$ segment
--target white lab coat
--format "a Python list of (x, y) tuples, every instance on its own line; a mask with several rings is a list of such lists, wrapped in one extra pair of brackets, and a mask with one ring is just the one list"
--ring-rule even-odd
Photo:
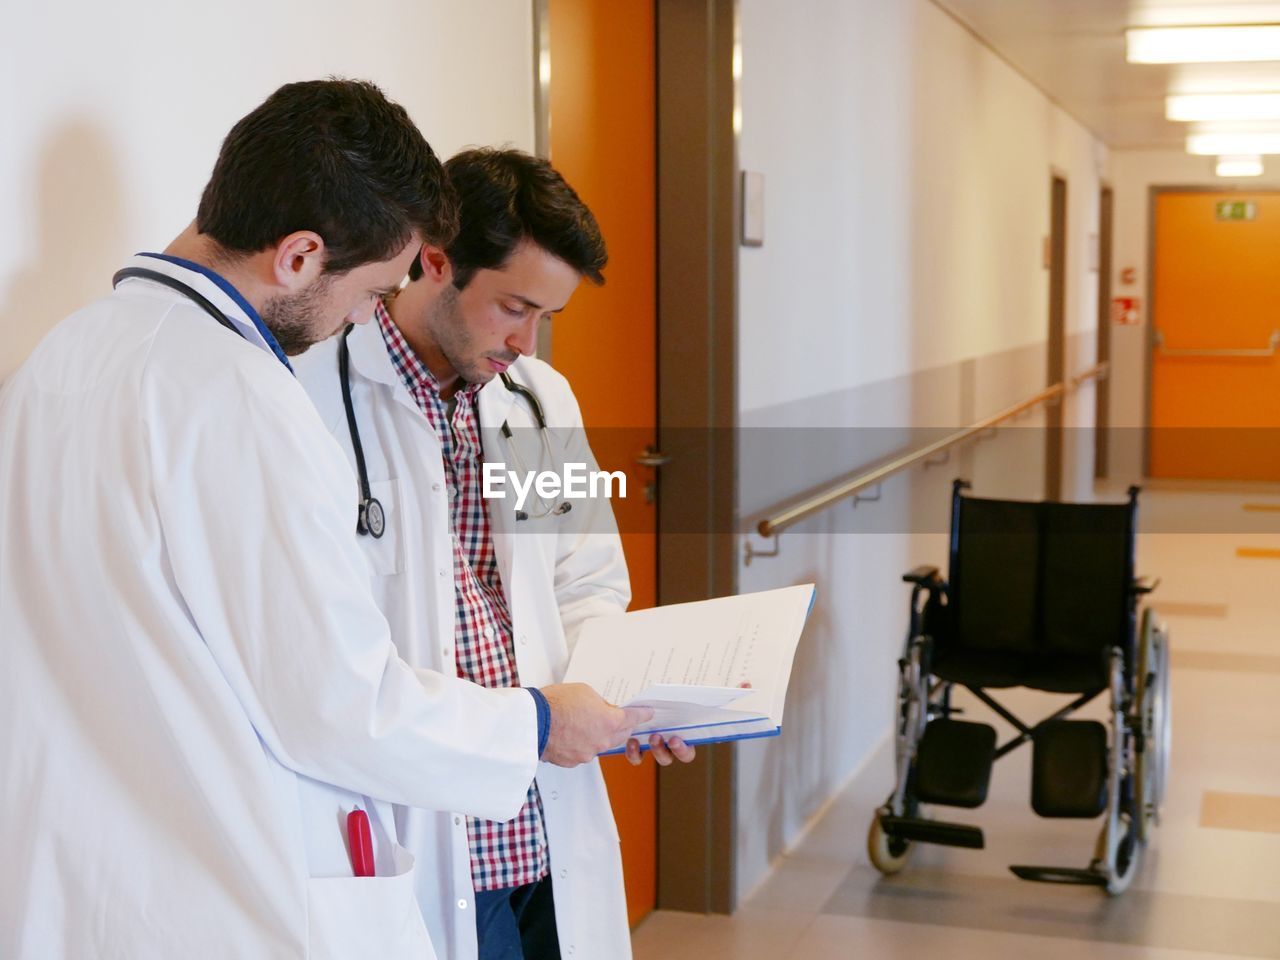
[[(375, 568), (375, 592), (403, 657), (417, 667), (456, 674), (453, 553), (442, 450), (435, 433), (396, 373), (376, 322), (350, 333), (351, 390), (373, 494), (386, 510), (386, 531), (382, 539), (360, 538)], [(542, 686), (562, 679), (579, 626), (589, 617), (624, 611), (630, 598), (629, 580), (611, 508), (605, 499), (575, 500), (568, 515), (516, 522), (514, 498), (488, 501), (496, 556), (511, 611), (519, 680), (525, 686)], [(541, 762), (536, 773), (544, 808), (560, 946), (565, 959), (627, 960), (631, 951), (617, 830), (597, 761), (569, 770)], [(477, 953), (466, 823), (461, 811), (446, 814), (397, 807), (400, 840), (418, 860), (418, 898), (435, 944), (450, 960), (474, 960)], [(496, 428), (508, 420), (528, 469), (558, 468), (565, 462), (595, 463), (584, 437), (579, 407), (565, 379), (541, 360), (520, 358), (509, 372), (538, 396), (544, 411), (557, 464), (544, 464), (530, 409), (496, 378), (478, 393), (485, 461), (516, 468)], [(310, 349), (297, 363), (299, 379), (315, 401), (324, 421), (355, 463), (339, 383), (336, 338)]]
[[(269, 351), (232, 298), (205, 276), (155, 258), (136, 258), (135, 264), (181, 277), (244, 327), (248, 341), (225, 329), (180, 294), (134, 279), (51, 331), (0, 394), (0, 886), (0, 956), (6, 960), (188, 958), (433, 958), (415, 896), (412, 857), (393, 842), (390, 801), (508, 819), (518, 811), (536, 767), (536, 711), (527, 691), (486, 691), (457, 679), (414, 669), (398, 657), (371, 591), (368, 564), (355, 538), (353, 473), (298, 383)], [(378, 878), (353, 879), (345, 843), (345, 813), (372, 797), (389, 803), (372, 803)]]

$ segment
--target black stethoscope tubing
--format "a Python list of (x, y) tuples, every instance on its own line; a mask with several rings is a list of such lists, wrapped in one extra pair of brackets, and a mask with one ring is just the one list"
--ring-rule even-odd
[(339, 371), (343, 400), (349, 432), (357, 465), (360, 493), (357, 522), (357, 534), (367, 535), (380, 539), (385, 531), (385, 514), (381, 504), (371, 493), (363, 447), (353, 405), (349, 373), (349, 347), (347, 339), (354, 326), (349, 324), (342, 334), (339, 350)]
[[(350, 382), (350, 352), (347, 338), (355, 325), (348, 325), (340, 338), (338, 364), (342, 397), (358, 475), (360, 499), (358, 507), (357, 532), (378, 539), (385, 533), (385, 513), (380, 502), (372, 496), (358, 423), (355, 415)], [(534, 417), (537, 428), (545, 433), (547, 426), (543, 409), (539, 400), (532, 390), (516, 381), (505, 371), (499, 375), (506, 389), (526, 400)], [(509, 443), (514, 435), (505, 419), (500, 429), (503, 436)], [(569, 512), (570, 504), (566, 501), (551, 512), (556, 516)], [(529, 519), (528, 513), (517, 511), (517, 520)]]
[(180, 280), (158, 271), (140, 267), (126, 267), (116, 272), (111, 279), (113, 288), (117, 287), (121, 281), (128, 279), (143, 279), (163, 285), (179, 293), (194, 303), (222, 325), (242, 338), (247, 339), (244, 334), (218, 307), (196, 290)]
[[(339, 370), (342, 395), (349, 432), (357, 465), (360, 493), (357, 521), (357, 534), (381, 538), (385, 532), (385, 512), (380, 502), (371, 493), (363, 447), (353, 405), (349, 372), (349, 347), (347, 339), (354, 325), (348, 325), (341, 337), (339, 352)], [(126, 267), (116, 272), (111, 279), (113, 288), (125, 279), (142, 279), (154, 282), (178, 292), (191, 301), (219, 323), (243, 339), (248, 339), (221, 310), (198, 291), (182, 281), (161, 272), (141, 267)], [(542, 406), (533, 391), (515, 381), (505, 370), (500, 376), (505, 388), (527, 400), (539, 431), (546, 431), (546, 421)], [(514, 435), (505, 419), (501, 427), (503, 437), (510, 442)], [(567, 501), (554, 511), (558, 514), (568, 512), (569, 506)], [(518, 511), (516, 519), (527, 519), (528, 515)]]

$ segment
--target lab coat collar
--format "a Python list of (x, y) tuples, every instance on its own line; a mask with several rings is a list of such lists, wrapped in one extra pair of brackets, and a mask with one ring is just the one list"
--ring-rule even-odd
[(230, 282), (206, 266), (163, 254), (141, 253), (130, 259), (126, 266), (150, 270), (164, 274), (182, 282), (206, 298), (232, 322), (237, 330), (249, 343), (274, 355), (292, 373), (292, 367), (283, 351), (254, 308)]
[(395, 401), (418, 415), (416, 419), (428, 432), (433, 430), (395, 367), (375, 316), (368, 322), (354, 327), (347, 338), (351, 361), (351, 377), (382, 385), (390, 390)]
[[(498, 428), (508, 418), (510, 409), (515, 400), (515, 394), (506, 388), (500, 376), (496, 376), (479, 391), (477, 398), (480, 423), (486, 428)], [(516, 373), (519, 363), (518, 359), (510, 369), (514, 379), (523, 383), (523, 378)]]
[(355, 326), (347, 336), (353, 370), (367, 380), (396, 388), (398, 393), (403, 393), (406, 399), (412, 400), (388, 353), (387, 346), (375, 317), (366, 323)]

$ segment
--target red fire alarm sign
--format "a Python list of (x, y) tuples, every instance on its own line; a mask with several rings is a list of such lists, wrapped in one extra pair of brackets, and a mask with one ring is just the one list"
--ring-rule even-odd
[(1119, 325), (1139, 325), (1139, 310), (1140, 302), (1138, 298), (1132, 297), (1117, 297), (1112, 300), (1111, 317), (1113, 323)]

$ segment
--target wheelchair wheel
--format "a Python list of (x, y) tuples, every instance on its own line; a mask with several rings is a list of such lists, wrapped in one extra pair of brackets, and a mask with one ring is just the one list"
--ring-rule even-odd
[(1137, 819), (1139, 839), (1145, 844), (1160, 821), (1160, 812), (1165, 794), (1171, 738), (1170, 663), (1168, 635), (1165, 629), (1157, 623), (1154, 611), (1147, 608), (1143, 616), (1136, 670), (1136, 714), (1140, 726), (1142, 747), (1136, 757)]
[(1128, 889), (1137, 870), (1141, 852), (1141, 843), (1139, 842), (1136, 829), (1129, 829), (1120, 840), (1117, 848), (1114, 872), (1106, 887), (1107, 894), (1117, 897)]
[(1137, 801), (1137, 778), (1133, 775), (1126, 775), (1121, 794), (1121, 808), (1108, 814), (1108, 821), (1100, 832), (1095, 847), (1095, 858), (1091, 864), (1091, 869), (1106, 876), (1105, 890), (1109, 896), (1119, 896), (1129, 888), (1138, 869), (1143, 847), (1140, 835), (1141, 817), (1136, 815)]
[(887, 836), (881, 824), (881, 816), (888, 811), (881, 809), (875, 812), (868, 832), (867, 843), (867, 850), (870, 862), (879, 872), (887, 876), (900, 872), (907, 863), (911, 848), (911, 841)]

